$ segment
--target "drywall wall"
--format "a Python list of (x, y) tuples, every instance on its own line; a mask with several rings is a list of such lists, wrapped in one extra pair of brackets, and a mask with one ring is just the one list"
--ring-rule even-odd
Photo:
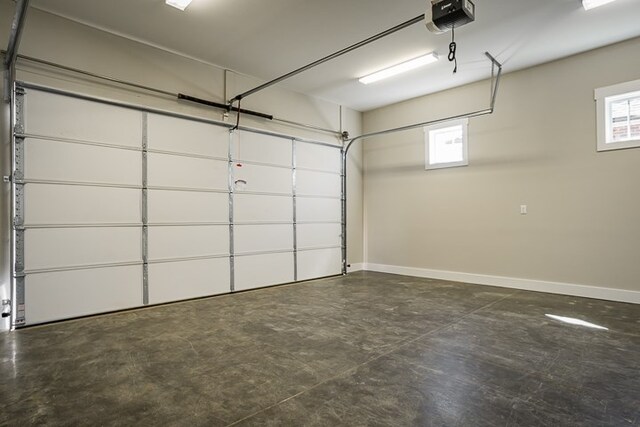
[[(524, 279), (552, 283), (557, 283), (561, 293), (562, 283), (640, 292), (640, 223), (637, 218), (640, 207), (637, 185), (640, 180), (640, 148), (596, 153), (595, 88), (640, 78), (640, 38), (504, 75), (494, 115), (469, 120), (469, 167), (424, 171), (424, 138), (422, 129), (371, 139), (365, 142), (365, 204), (366, 262), (374, 268), (399, 271), (382, 266), (410, 267), (424, 273), (450, 272)], [(401, 103), (365, 113), (363, 121), (365, 133), (483, 108), (488, 104), (489, 82), (485, 81)], [(528, 215), (520, 215), (520, 207), (528, 204)]]
[[(263, 82), (254, 78), (227, 71), (214, 65), (194, 60), (75, 22), (30, 7), (19, 53), (25, 55), (108, 76), (177, 93), (183, 93), (217, 102), (223, 102), (237, 93)], [(17, 75), (20, 80), (154, 108), (217, 120), (235, 121), (234, 113), (225, 118), (222, 111), (127, 87), (57, 70), (25, 61), (19, 61)], [(361, 132), (361, 113), (334, 104), (277, 87), (273, 87), (243, 100), (242, 107), (268, 113), (282, 119), (303, 123), (322, 128), (348, 131), (353, 135)], [(362, 262), (362, 205), (361, 152), (354, 151), (350, 156), (350, 175), (351, 179), (349, 195), (349, 257), (351, 262)], [(280, 124), (249, 116), (242, 116), (242, 125), (340, 145), (343, 141), (330, 134)], [(4, 184), (2, 198), (2, 247), (0, 254), (5, 261), (1, 263), (0, 296), (8, 295), (10, 275), (8, 259), (9, 211), (9, 185)], [(0, 46), (6, 46), (15, 5), (11, 0), (0, 0)], [(8, 129), (2, 129), (3, 163), (8, 159)]]

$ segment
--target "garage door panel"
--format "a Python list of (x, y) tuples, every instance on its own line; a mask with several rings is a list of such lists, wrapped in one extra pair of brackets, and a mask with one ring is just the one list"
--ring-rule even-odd
[(316, 222), (341, 221), (341, 200), (337, 199), (301, 197), (300, 197), (296, 199), (297, 218), (298, 222)]
[(214, 160), (156, 153), (148, 153), (148, 185), (153, 186), (179, 188), (213, 189), (220, 190), (228, 190), (228, 162), (219, 160)]
[(68, 143), (50, 140), (27, 138), (25, 142), (25, 179), (101, 183), (142, 186), (142, 152), (107, 147)]
[(28, 274), (25, 279), (26, 321), (28, 325), (136, 307), (142, 305), (142, 265), (133, 266), (115, 267), (33, 274)]
[(142, 147), (142, 112), (134, 110), (91, 101), (53, 94), (29, 89), (24, 104), (26, 134), (37, 135), (95, 142), (132, 147)]
[(333, 246), (339, 246), (341, 243), (341, 224), (298, 224), (297, 229), (298, 248), (307, 248)]
[(156, 260), (216, 255), (229, 255), (229, 226), (225, 225), (218, 226), (171, 226), (161, 227), (151, 226), (148, 230), (148, 240), (149, 260), (153, 261)]
[(227, 128), (210, 124), (155, 114), (148, 114), (148, 148), (158, 150), (220, 158), (227, 159), (229, 146), (229, 132)]
[(292, 140), (249, 132), (242, 131), (233, 136), (232, 154), (234, 159), (243, 161), (264, 163), (292, 167)]
[(293, 222), (293, 199), (289, 197), (270, 196), (245, 194), (234, 194), (234, 222)]
[[(237, 291), (293, 282), (298, 270), (298, 281), (341, 273), (340, 227), (340, 150), (247, 131), (235, 132), (233, 139), (226, 128), (200, 122), (28, 89), (25, 101), (24, 173), (26, 184), (18, 187), (18, 197), (24, 212), (25, 301), (27, 325), (142, 306), (147, 299), (150, 305), (232, 292), (232, 285)], [(143, 241), (143, 193), (146, 197), (146, 245)], [(146, 282), (143, 290), (143, 249), (147, 248)], [(294, 253), (294, 217), (297, 221), (298, 253)], [(145, 166), (148, 190), (141, 189)], [(293, 161), (297, 165), (294, 199)], [(149, 151), (142, 156), (143, 136)], [(230, 177), (229, 152), (234, 159)], [(228, 225), (233, 206), (233, 229)], [(230, 279), (232, 258), (234, 283)], [(234, 193), (229, 193), (230, 178)]]
[[(243, 164), (242, 167), (234, 166), (234, 179), (236, 183), (236, 192), (254, 192), (283, 194), (291, 195), (293, 190), (293, 182), (291, 169), (249, 164)], [(239, 180), (247, 183), (238, 184)]]
[(301, 142), (296, 142), (296, 166), (299, 168), (304, 168), (340, 173), (341, 169), (341, 156), (340, 149), (320, 145)]
[(109, 263), (142, 262), (141, 241), (141, 228), (133, 227), (104, 227), (102, 228), (46, 228), (26, 229), (25, 234), (25, 270), (29, 270), (92, 265)]
[(167, 223), (206, 222), (213, 222), (228, 223), (229, 219), (229, 194), (221, 193), (199, 192), (161, 190), (148, 190), (148, 218), (150, 224)]
[(149, 265), (149, 304), (155, 304), (207, 296), (230, 292), (230, 265), (229, 258), (217, 258), (215, 259), (194, 260), (177, 262), (155, 263)]
[(294, 260), (293, 253), (280, 253), (276, 254), (267, 254), (247, 256), (240, 256), (235, 258), (235, 290), (239, 291), (280, 284), (289, 283), (294, 281)]
[(293, 250), (293, 225), (238, 225), (234, 227), (234, 245), (235, 253), (248, 253), (268, 251)]
[(25, 187), (25, 223), (30, 225), (47, 224), (84, 224), (107, 223), (141, 223), (141, 191), (137, 189), (64, 185), (28, 184)]
[(341, 191), (341, 177), (337, 174), (313, 171), (299, 170), (297, 172), (297, 194), (302, 195), (334, 197), (340, 197)]
[(335, 248), (333, 249), (326, 249), (299, 251), (297, 256), (298, 266), (298, 280), (307, 280), (315, 278), (337, 275), (341, 273), (341, 248)]

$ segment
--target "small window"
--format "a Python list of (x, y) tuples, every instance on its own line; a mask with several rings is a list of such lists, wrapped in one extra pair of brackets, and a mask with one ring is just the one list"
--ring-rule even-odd
[(598, 151), (640, 147), (640, 80), (634, 81), (598, 89), (595, 92), (597, 115), (597, 147)]
[(425, 170), (434, 169), (463, 166), (468, 165), (468, 151), (467, 147), (468, 129), (468, 119), (464, 119), (449, 122), (424, 128), (425, 136)]

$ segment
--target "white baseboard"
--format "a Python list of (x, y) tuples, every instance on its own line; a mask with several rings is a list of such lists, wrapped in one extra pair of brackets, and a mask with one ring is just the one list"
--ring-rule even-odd
[(446, 271), (408, 267), (366, 263), (362, 266), (364, 270), (410, 276), (461, 282), (475, 284), (517, 289), (550, 293), (599, 299), (621, 302), (640, 304), (640, 292), (636, 291), (554, 282), (498, 276), (494, 276)]
[(347, 270), (348, 273), (360, 271), (365, 270), (365, 264), (363, 263), (351, 263)]

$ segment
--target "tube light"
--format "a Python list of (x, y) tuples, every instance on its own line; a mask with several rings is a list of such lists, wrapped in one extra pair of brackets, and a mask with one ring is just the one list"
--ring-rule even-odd
[(582, 3), (585, 10), (589, 10), (615, 1), (616, 0), (582, 0)]
[(432, 52), (428, 54), (409, 60), (360, 78), (359, 81), (364, 84), (370, 84), (414, 69), (436, 62), (438, 58), (437, 54)]
[(192, 0), (165, 0), (165, 3), (170, 6), (174, 7), (182, 11), (183, 11), (188, 7)]

